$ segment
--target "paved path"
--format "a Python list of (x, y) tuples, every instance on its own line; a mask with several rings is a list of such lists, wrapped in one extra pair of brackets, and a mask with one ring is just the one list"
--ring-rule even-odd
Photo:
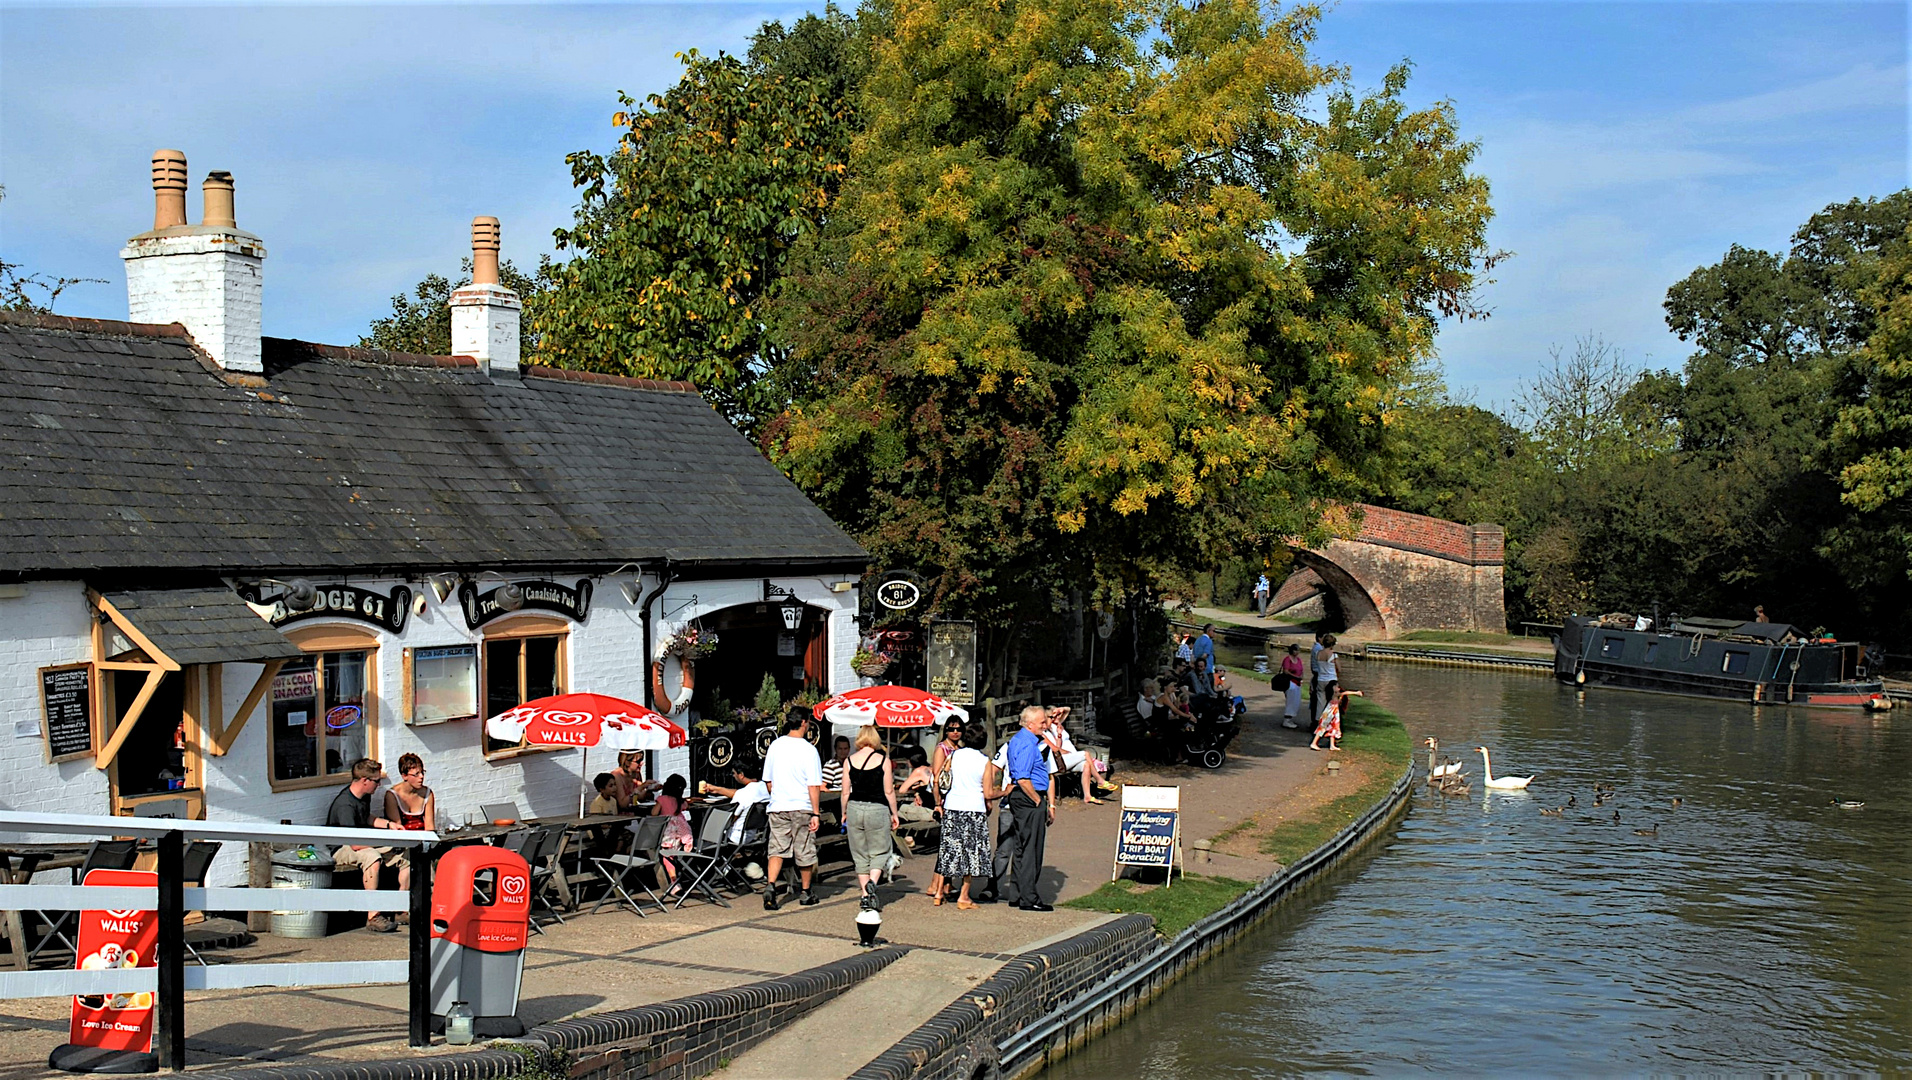
[(744, 1054), (718, 1075), (728, 1080), (842, 1080), (937, 1014), (967, 988), (996, 971), (1001, 962), (919, 948), (911, 952), (882, 971)]
[[(529, 1024), (650, 1003), (795, 972), (854, 953), (855, 881), (843, 871), (820, 882), (821, 905), (765, 913), (756, 895), (733, 899), (729, 908), (699, 905), (644, 919), (608, 908), (596, 916), (577, 916), (531, 940), (519, 1015)], [(932, 854), (907, 859), (894, 886), (889, 888), (882, 937), (917, 950), (833, 1006), (735, 1063), (734, 1076), (797, 1076), (786, 1063), (834, 1053), (827, 1061), (868, 1060), (1018, 952), (1077, 933), (1109, 916), (1064, 908), (1039, 915), (999, 903), (968, 911), (932, 906), (922, 892), (933, 870)], [(417, 1052), (405, 1046), (405, 988), (393, 986), (198, 992), (187, 995), (188, 1053), (196, 1069), (263, 1061), (363, 1060), (448, 1052), (443, 1046)], [(1277, 700), (1266, 684), (1243, 674), (1236, 688), (1251, 703), (1247, 725), (1220, 771), (1118, 763), (1118, 781), (1182, 785), (1187, 840), (1210, 838), (1272, 803), (1320, 769), (1326, 756), (1307, 752), (1303, 733), (1279, 729)], [(1092, 806), (1065, 799), (1049, 837), (1043, 892), (1052, 902), (1086, 894), (1108, 880), (1118, 813), (1116, 803)], [(0, 1000), (0, 1080), (44, 1076), (47, 1053), (66, 1039), (68, 999)], [(206, 950), (210, 961), (338, 961), (404, 958), (406, 937), (360, 930), (309, 942), (264, 937), (246, 948)], [(1252, 880), (1273, 871), (1272, 863), (1218, 855), (1214, 862), (1192, 870)], [(833, 1046), (852, 1030), (865, 1033), (853, 1045)], [(818, 1057), (819, 1075), (845, 1075)]]

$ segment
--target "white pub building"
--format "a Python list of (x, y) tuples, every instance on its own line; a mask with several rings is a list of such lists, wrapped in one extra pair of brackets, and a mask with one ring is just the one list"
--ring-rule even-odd
[[(788, 694), (854, 687), (856, 588), (868, 557), (688, 385), (553, 370), (519, 362), (519, 298), (497, 282), (498, 223), (474, 221), (475, 284), (453, 294), (453, 356), (403, 355), (262, 337), (263, 242), (236, 227), (231, 176), (208, 176), (201, 224), (187, 224), (185, 156), (162, 150), (153, 157), (156, 222), (124, 247), (131, 322), (0, 314), (0, 709), (0, 803), (9, 809), (80, 814), (161, 813), (226, 820), (319, 822), (355, 758), (423, 757), (443, 828), (477, 815), (480, 803), (513, 801), (529, 816), (576, 812), (580, 794), (580, 753), (489, 742), (482, 718), (553, 692), (592, 691), (652, 704), (681, 722), (719, 698), (747, 704), (766, 673)], [(721, 634), (690, 692), (672, 659), (656, 701), (649, 669), (672, 636), (692, 625)], [(244, 858), (215, 860), (210, 885), (244, 883)], [(651, 762), (655, 776), (689, 771), (683, 749)]]

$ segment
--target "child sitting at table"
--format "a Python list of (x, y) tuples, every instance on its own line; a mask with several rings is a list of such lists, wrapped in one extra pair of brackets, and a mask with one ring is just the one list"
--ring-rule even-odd
[(608, 772), (598, 773), (593, 782), (597, 795), (590, 803), (587, 811), (588, 815), (617, 814), (619, 810), (613, 773)]

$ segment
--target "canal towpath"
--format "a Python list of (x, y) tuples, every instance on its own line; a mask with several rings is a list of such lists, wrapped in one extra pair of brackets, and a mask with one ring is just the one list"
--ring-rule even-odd
[[(855, 880), (841, 870), (819, 881), (820, 905), (765, 912), (754, 894), (733, 898), (728, 908), (697, 904), (644, 919), (612, 908), (547, 927), (529, 947), (520, 1014), (528, 1024), (635, 1007), (794, 973), (854, 955)], [(1109, 921), (1110, 914), (1066, 908), (1031, 914), (1002, 903), (968, 911), (932, 906), (922, 892), (933, 870), (933, 852), (905, 860), (884, 913), (883, 938), (913, 950), (902, 962), (731, 1063), (732, 1075), (844, 1075), (853, 1059), (869, 1060), (1012, 957)], [(193, 992), (187, 998), (188, 1053), (195, 1070), (235, 1068), (264, 1063), (346, 1063), (455, 1052), (455, 1048), (411, 1049), (404, 1044), (404, 986)], [(1118, 782), (1181, 786), (1185, 843), (1212, 839), (1286, 801), (1323, 773), (1328, 755), (1307, 752), (1305, 732), (1279, 728), (1279, 697), (1244, 673), (1234, 687), (1250, 705), (1246, 725), (1219, 771), (1118, 761)], [(1116, 799), (1096, 807), (1064, 799), (1048, 838), (1043, 893), (1058, 903), (1084, 895), (1108, 880), (1119, 811)], [(0, 1003), (0, 1080), (45, 1074), (46, 1053), (66, 1040), (67, 999), (18, 999)], [(205, 951), (208, 962), (401, 960), (404, 936), (354, 931), (310, 942), (261, 936), (250, 946)], [(1257, 881), (1277, 868), (1251, 852), (1190, 867), (1198, 873)], [(831, 1032), (833, 1058), (818, 1057), (818, 1035)]]

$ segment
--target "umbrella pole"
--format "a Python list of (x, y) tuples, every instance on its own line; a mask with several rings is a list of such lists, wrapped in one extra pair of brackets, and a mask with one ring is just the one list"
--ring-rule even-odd
[(589, 787), (588, 757), (589, 746), (587, 745), (581, 748), (581, 782), (579, 812), (580, 819), (586, 816), (586, 806), (584, 789)]

